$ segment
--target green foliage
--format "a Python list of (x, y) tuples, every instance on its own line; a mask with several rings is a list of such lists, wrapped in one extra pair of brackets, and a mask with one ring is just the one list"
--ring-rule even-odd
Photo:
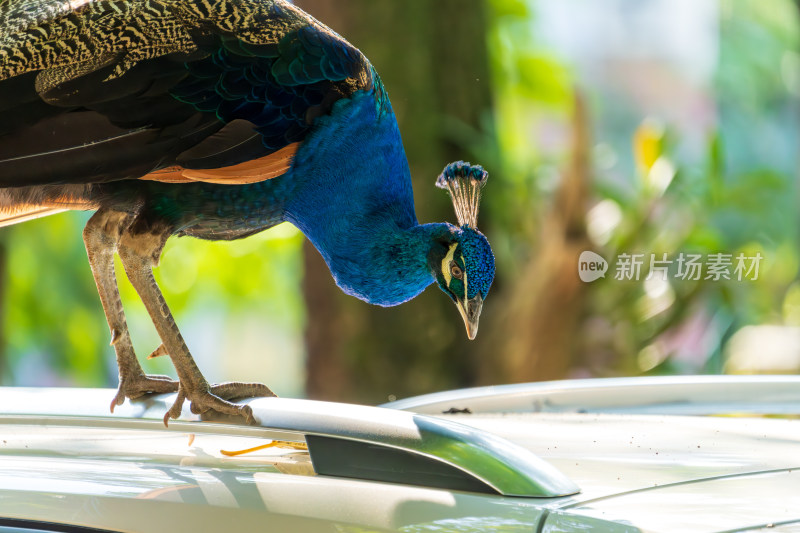
[(726, 162), (738, 168), (756, 167), (765, 164), (787, 174), (794, 171), (796, 162), (791, 155), (796, 152), (797, 138), (795, 98), (800, 94), (800, 37), (797, 8), (791, 0), (780, 0), (769, 2), (745, 2), (734, 0), (723, 0), (722, 6), (720, 59), (716, 83), (722, 129), (728, 149)]
[[(747, 324), (798, 322), (798, 279), (796, 158), (797, 130), (796, 97), (800, 94), (800, 28), (797, 8), (792, 1), (756, 2), (721, 0), (718, 69), (707, 97), (717, 103), (716, 127), (709, 132), (704, 146), (688, 146), (676, 128), (659, 117), (642, 116), (627, 96), (588, 84), (566, 63), (536, 39), (535, 12), (546, 0), (531, 0), (529, 9), (512, 0), (490, 0), (493, 21), (489, 41), (495, 85), (497, 145), (506, 191), (486, 196), (501, 245), (494, 244), (500, 272), (512, 280), (524, 274), (523, 265), (547, 249), (550, 236), (539, 229), (548, 226), (551, 192), (560, 186), (567, 171), (570, 144), (567, 136), (575, 86), (588, 97), (594, 139), (594, 175), (588, 177), (593, 191), (586, 224), (596, 250), (612, 261), (620, 253), (645, 254), (640, 281), (615, 281), (613, 261), (606, 278), (586, 287), (585, 316), (576, 346), (581, 369), (596, 374), (618, 374), (722, 371), (724, 346), (732, 333)], [(672, 264), (668, 283), (644, 283), (651, 253), (674, 260), (682, 253), (763, 255), (758, 281), (675, 280), (676, 264)]]
[(6, 343), (5, 352), (11, 364), (12, 376), (2, 376), (5, 383), (27, 383), (32, 376), (19, 375), (24, 369), (43, 374), (33, 378), (43, 383), (64, 381), (83, 385), (105, 383), (106, 366), (98, 363), (99, 346), (107, 343), (107, 329), (104, 321), (93, 308), (100, 308), (97, 295), (83, 248), (74, 244), (80, 242), (80, 235), (86, 216), (58, 215), (51, 218), (28, 223), (3, 230), (3, 243), (6, 248), (7, 260), (4, 301), (5, 319), (2, 325)]
[(532, 22), (535, 12), (530, 3), (520, 0), (488, 0), (489, 22), (487, 40), (494, 97), (493, 115), (486, 121), (484, 141), (474, 149), (491, 175), (491, 192), (484, 195), (482, 220), (487, 220), (500, 278), (515, 279), (530, 252), (530, 245), (538, 241), (540, 219), (546, 198), (556, 178), (555, 166), (561, 159), (554, 160), (540, 150), (540, 135), (545, 127), (567, 120), (572, 108), (573, 78), (568, 66), (540, 46), (532, 29)]
[[(11, 374), (2, 378), (5, 383), (22, 384), (62, 383), (89, 386), (116, 386), (116, 372), (113, 349), (108, 346), (109, 334), (80, 235), (89, 214), (63, 214), (3, 229), (3, 241), (8, 257), (3, 304), (6, 313), (3, 328)], [(255, 329), (256, 337), (265, 345), (282, 343), (273, 337), (274, 329), (292, 337), (298, 337), (305, 317), (299, 288), (302, 271), (300, 256), (301, 234), (289, 226), (282, 226), (251, 238), (230, 243), (211, 243), (187, 238), (170, 240), (162, 257), (163, 263), (156, 271), (156, 277), (175, 316), (184, 331), (202, 329), (210, 316), (219, 321), (222, 338), (211, 339), (216, 357), (222, 360), (234, 354), (226, 353), (236, 340), (223, 335), (233, 330), (242, 317), (256, 317), (268, 327)], [(145, 310), (118, 262), (117, 274), (135, 349), (146, 371), (174, 374), (167, 358), (145, 361), (144, 357), (158, 346), (159, 341)], [(189, 346), (202, 353), (206, 346), (196, 345), (188, 338)], [(219, 373), (208, 378), (222, 380)]]
[[(712, 361), (720, 350), (698, 355), (694, 362), (672, 360), (668, 357), (680, 350), (674, 346), (687, 325), (699, 320), (714, 335), (721, 335), (716, 345), (723, 343), (730, 327), (736, 329), (744, 324), (770, 322), (776, 319), (775, 299), (797, 277), (797, 255), (791, 243), (795, 233), (786, 216), (794, 212), (789, 192), (792, 187), (787, 177), (769, 169), (726, 175), (720, 168), (724, 154), (719, 138), (713, 135), (709, 141), (707, 173), (673, 163), (676, 157), (667, 151), (657, 154), (663, 168), (674, 168), (674, 178), (662, 192), (655, 194), (641, 187), (637, 195), (607, 194), (604, 202), (614, 202), (620, 214), (619, 223), (610, 234), (603, 251), (606, 258), (616, 258), (620, 253), (645, 254), (640, 281), (619, 281), (610, 270), (608, 278), (593, 285), (590, 312), (617, 332), (618, 370), (635, 374), (642, 370), (671, 373), (703, 370), (702, 365), (714, 362), (714, 370), (721, 371), (721, 363)], [(706, 280), (708, 273), (704, 270), (699, 280), (683, 280), (676, 276), (677, 264), (670, 265), (669, 282), (662, 285), (642, 283), (648, 271), (650, 254), (655, 252), (658, 259), (665, 253), (673, 262), (683, 253), (701, 254), (704, 260), (711, 254), (721, 253), (751, 257), (759, 253), (763, 256), (758, 280)], [(649, 171), (650, 175), (660, 167), (654, 166)]]
[[(642, 115), (624, 95), (606, 93), (580, 77), (576, 67), (543, 45), (535, 31), (537, 11), (547, 0), (484, 0), (485, 16), (472, 12), (462, 22), (469, 29), (457, 33), (437, 30), (452, 23), (456, 3), (414, 1), (401, 6), (365, 1), (336, 7), (345, 34), (368, 54), (391, 93), (411, 163), (421, 221), (453, 217), (446, 195), (432, 187), (436, 175), (450, 159), (473, 159), (491, 172), (478, 224), (490, 239), (497, 258), (498, 278), (484, 312), (486, 319), (511, 300), (500, 298), (524, 288), (529, 264), (550, 248), (546, 228), (559, 215), (551, 210), (569, 167), (575, 91), (588, 101), (594, 138), (585, 225), (596, 251), (610, 259), (621, 253), (646, 254), (640, 282), (615, 280), (611, 269), (605, 278), (582, 288), (583, 319), (574, 332), (579, 371), (593, 375), (723, 371), (725, 343), (744, 325), (769, 323), (800, 326), (800, 292), (796, 172), (798, 135), (797, 99), (800, 95), (800, 18), (791, 0), (720, 0), (718, 68), (706, 94), (714, 109), (713, 125), (704, 139), (684, 139), (679, 128), (662, 117)], [(258, 377), (257, 370), (295, 365), (291, 392), (300, 394), (303, 328), (306, 312), (301, 291), (301, 235), (283, 226), (235, 243), (209, 243), (186, 238), (169, 241), (156, 276), (189, 344), (203, 365), (241, 364), (237, 373), (218, 368), (208, 378), (249, 377), (281, 383), (273, 376)], [(69, 213), (1, 230), (0, 251), (5, 253), (2, 344), (5, 384), (69, 383), (83, 385), (116, 385), (116, 370), (108, 332), (79, 235), (87, 215)], [(400, 394), (468, 384), (477, 374), (469, 361), (492, 357), (467, 346), (456, 311), (434, 290), (400, 309), (375, 309), (335, 292), (330, 336), (340, 335), (331, 351), (341, 355), (364, 396), (386, 390)], [(669, 280), (666, 284), (644, 283), (649, 255), (704, 254), (763, 254), (758, 281)], [(118, 265), (121, 288), (135, 347), (141, 359), (159, 344), (149, 319)], [(171, 373), (168, 360), (143, 361), (146, 371)], [(483, 44), (472, 37), (485, 34), (489, 76), (483, 74)], [(491, 89), (492, 110), (482, 105)]]

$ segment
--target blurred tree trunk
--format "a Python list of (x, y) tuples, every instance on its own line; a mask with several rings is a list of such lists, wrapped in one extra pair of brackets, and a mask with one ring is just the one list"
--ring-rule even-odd
[[(419, 221), (456, 221), (446, 193), (434, 187), (435, 179), (447, 162), (471, 157), (456, 140), (470, 129), (478, 129), (481, 117), (491, 107), (485, 33), (486, 16), (483, 0), (409, 0), (405, 2), (376, 2), (372, 0), (298, 0), (296, 4), (337, 31), (365, 53), (382, 77), (397, 116), (411, 168)], [(403, 396), (471, 384), (476, 374), (473, 363), (476, 345), (468, 343), (460, 316), (450, 300), (434, 287), (409, 303), (393, 308), (374, 307), (345, 295), (335, 286), (329, 271), (315, 250), (306, 243), (304, 293), (307, 306), (307, 396), (314, 398), (372, 402), (383, 401), (390, 395)]]
[(525, 382), (565, 378), (572, 365), (579, 344), (578, 333), (583, 313), (586, 286), (577, 275), (578, 258), (581, 252), (591, 248), (585, 229), (585, 215), (591, 187), (590, 146), (590, 130), (584, 100), (578, 95), (575, 100), (572, 128), (572, 150), (569, 168), (565, 171), (548, 213), (543, 217), (539, 245), (521, 271), (521, 277), (510, 285), (511, 291), (501, 295), (504, 305), (486, 319), (490, 322), (489, 333), (483, 340), (487, 353), (492, 354), (491, 360), (483, 360), (481, 380), (487, 383)]

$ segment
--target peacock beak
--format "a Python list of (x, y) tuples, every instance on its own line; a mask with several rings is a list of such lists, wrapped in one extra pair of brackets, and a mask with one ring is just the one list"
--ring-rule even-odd
[(464, 320), (468, 337), (471, 341), (475, 339), (478, 331), (479, 319), (483, 302), (482, 296), (479, 294), (471, 299), (458, 300), (456, 303), (459, 311)]

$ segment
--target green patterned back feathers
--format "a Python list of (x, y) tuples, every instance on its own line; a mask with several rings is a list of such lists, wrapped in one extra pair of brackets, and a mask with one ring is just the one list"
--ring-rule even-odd
[[(36, 80), (37, 91), (44, 95), (59, 84), (112, 65), (108, 80), (122, 76), (136, 63), (174, 54), (184, 55), (188, 58), (198, 52), (198, 42), (211, 35), (231, 35), (246, 45), (276, 45), (284, 36), (310, 24), (318, 31), (335, 34), (286, 2), (275, 0), (248, 2), (225, 0), (211, 4), (207, 1), (159, 0), (108, 1), (8, 0), (0, 4), (0, 81), (32, 71), (41, 71)], [(356, 81), (362, 86), (368, 85), (367, 75)]]

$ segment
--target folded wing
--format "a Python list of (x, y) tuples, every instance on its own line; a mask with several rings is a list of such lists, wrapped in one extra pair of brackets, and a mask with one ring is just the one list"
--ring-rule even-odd
[(329, 113), (334, 103), (358, 90), (373, 90), (373, 71), (364, 56), (342, 38), (287, 2), (224, 0), (212, 3), (201, 0), (76, 0), (69, 2), (45, 0), (0, 0), (0, 187), (72, 183), (91, 183), (143, 178), (172, 182), (206, 181), (236, 185), (277, 177), (290, 169), (293, 155), (318, 116)]

